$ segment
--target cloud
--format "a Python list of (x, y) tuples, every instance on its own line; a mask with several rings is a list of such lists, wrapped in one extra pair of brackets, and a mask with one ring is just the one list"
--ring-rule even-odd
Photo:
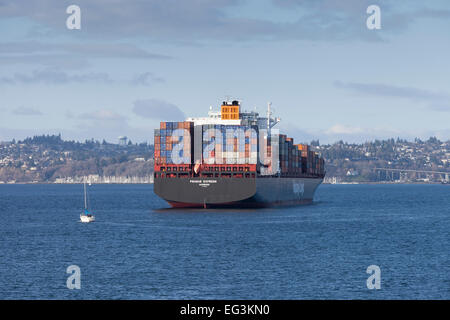
[(334, 82), (335, 87), (345, 89), (349, 89), (355, 92), (360, 93), (381, 96), (394, 97), (401, 98), (405, 98), (413, 100), (425, 100), (425, 101), (437, 99), (442, 99), (449, 98), (448, 94), (440, 92), (436, 92), (412, 87), (402, 86), (397, 86), (384, 84), (374, 83), (356, 83), (352, 82), (348, 83), (344, 83), (339, 81)]
[(23, 107), (18, 107), (12, 110), (12, 113), (16, 115), (27, 116), (40, 116), (44, 114), (40, 111), (36, 109), (22, 106)]
[(107, 109), (100, 109), (92, 112), (79, 114), (80, 115), (75, 116), (71, 113), (67, 115), (82, 121), (77, 125), (78, 133), (73, 132), (70, 134), (76, 137), (82, 136), (87, 138), (94, 137), (99, 140), (106, 139), (113, 142), (117, 142), (117, 137), (124, 135), (130, 138), (133, 142), (142, 141), (151, 141), (153, 138), (153, 130), (147, 127), (143, 128), (134, 127), (129, 124), (128, 117)]
[(80, 69), (89, 67), (91, 65), (89, 61), (85, 57), (81, 57), (59, 54), (33, 54), (29, 55), (0, 55), (0, 65), (14, 65), (18, 64), (25, 65), (42, 65), (46, 67), (54, 67), (64, 69)]
[(8, 84), (12, 85), (17, 84), (35, 84), (39, 83), (57, 85), (71, 83), (99, 82), (104, 83), (111, 83), (112, 81), (109, 75), (105, 73), (93, 73), (73, 74), (69, 74), (63, 71), (58, 70), (54, 69), (44, 69), (42, 70), (37, 70), (33, 71), (30, 75), (20, 73), (16, 73), (12, 76), (8, 77), (0, 77), (0, 84)]
[[(103, 132), (110, 137), (112, 133), (116, 132), (121, 132), (125, 131), (130, 130), (127, 117), (119, 114), (113, 111), (106, 109), (101, 109), (87, 113), (83, 113), (76, 116), (75, 118), (82, 121), (77, 126), (79, 130), (93, 132), (97, 132), (97, 137), (99, 132)], [(68, 115), (74, 117), (72, 114)], [(118, 137), (121, 134), (117, 134)]]
[(352, 126), (338, 123), (333, 125), (329, 128), (324, 130), (315, 130), (314, 133), (317, 139), (324, 143), (332, 143), (340, 140), (352, 143), (360, 143), (377, 139), (385, 139), (398, 137), (408, 139), (414, 139), (419, 134), (416, 130), (414, 133), (399, 130), (395, 128), (383, 127), (371, 127), (367, 128), (358, 126)]
[(0, 54), (29, 54), (50, 53), (52, 52), (94, 57), (105, 58), (139, 59), (169, 59), (172, 57), (165, 55), (152, 53), (147, 51), (132, 44), (124, 43), (86, 43), (82, 44), (74, 43), (49, 43), (33, 41), (27, 42), (14, 42), (2, 43), (0, 50)]
[(133, 77), (133, 78), (130, 82), (131, 85), (139, 86), (140, 85), (145, 86), (149, 86), (153, 84), (154, 83), (164, 82), (164, 79), (160, 77), (155, 76), (153, 73), (149, 72), (145, 72), (145, 73), (138, 74)]
[(359, 127), (355, 127), (338, 124), (335, 125), (325, 131), (326, 134), (357, 134), (363, 132), (363, 129)]
[(81, 119), (85, 119), (99, 121), (122, 121), (126, 118), (112, 111), (105, 109), (101, 109), (90, 113), (84, 113), (79, 115), (78, 118)]
[(11, 76), (6, 76), (0, 77), (0, 84), (12, 85), (23, 84), (36, 84), (61, 85), (71, 83), (95, 83), (110, 84), (119, 82), (123, 82), (135, 86), (149, 86), (155, 83), (165, 82), (163, 78), (156, 76), (150, 72), (141, 73), (133, 76), (131, 80), (119, 81), (113, 80), (108, 73), (68, 73), (55, 68), (47, 68), (33, 71), (30, 74), (16, 73)]
[(50, 67), (66, 68), (76, 69), (85, 68), (91, 65), (90, 60), (95, 59), (103, 59), (107, 58), (120, 59), (162, 60), (171, 59), (171, 57), (166, 55), (153, 53), (147, 51), (132, 44), (122, 43), (59, 43), (61, 44), (32, 41), (26, 42), (12, 42), (2, 43), (0, 47), (0, 64), (8, 65), (13, 64), (38, 64)]
[(149, 99), (145, 100), (138, 100), (134, 102), (133, 112), (137, 115), (146, 118), (162, 120), (177, 121), (181, 121), (186, 118), (184, 113), (175, 105), (161, 100), (153, 99)]
[(387, 28), (396, 31), (403, 30), (419, 20), (429, 18), (447, 20), (450, 18), (450, 10), (447, 8), (439, 7), (438, 3), (436, 7), (427, 7), (422, 0), (409, 0), (407, 9), (390, 0), (378, 0), (375, 2), (372, 0), (347, 0), (343, 1), (331, 0), (271, 0), (276, 6), (290, 10), (298, 9), (299, 8), (308, 13), (307, 16), (314, 17), (322, 16), (322, 22), (329, 21), (343, 21), (341, 22), (361, 21), (365, 22), (368, 16), (366, 9), (371, 5), (377, 5), (381, 8), (382, 25)]
[(337, 88), (350, 90), (356, 93), (384, 97), (407, 99), (413, 101), (425, 102), (430, 110), (441, 111), (450, 111), (450, 95), (445, 92), (440, 92), (405, 86), (399, 86), (376, 83), (358, 83), (352, 82), (346, 83), (339, 81), (335, 81), (333, 85)]
[[(319, 140), (321, 144), (333, 143), (337, 141), (342, 140), (351, 143), (360, 143), (377, 139), (383, 139), (401, 137), (399, 138), (413, 139), (416, 137), (427, 138), (438, 131), (419, 132), (416, 130), (413, 132), (401, 131), (395, 128), (385, 127), (364, 127), (356, 125), (350, 125), (339, 123), (334, 124), (328, 128), (323, 129), (299, 128), (297, 124), (287, 121), (283, 121), (280, 125), (281, 132), (285, 133), (289, 136), (294, 138), (294, 143), (309, 143), (313, 140)], [(439, 136), (449, 138), (448, 132), (446, 133), (441, 132)]]
[[(375, 32), (366, 29), (367, 7), (373, 4), (373, 0), (279, 0), (265, 1), (261, 5), (267, 7), (267, 12), (273, 11), (273, 15), (260, 15), (255, 17), (254, 10), (249, 10), (249, 1), (239, 0), (217, 0), (213, 1), (197, 0), (150, 0), (146, 1), (106, 0), (78, 0), (82, 15), (82, 27), (75, 35), (93, 39), (116, 39), (129, 38), (150, 40), (154, 42), (196, 43), (207, 40), (224, 41), (310, 40), (315, 41), (383, 41), (392, 33), (402, 32), (421, 19), (435, 19), (448, 20), (450, 12), (447, 8), (442, 8), (437, 4), (426, 4), (418, 0), (410, 0), (407, 10), (402, 4), (387, 0), (377, 0), (376, 4), (382, 8), (382, 30)], [(39, 28), (61, 34), (68, 31), (64, 28), (65, 10), (70, 3), (56, 0), (30, 0), (26, 1), (10, 1), (3, 3), (0, 17), (12, 18), (17, 17), (25, 17), (32, 21)], [(95, 56), (97, 49), (101, 55), (107, 53), (95, 46), (85, 49)], [(115, 52), (120, 54), (120, 48), (110, 48)], [(85, 47), (72, 48), (81, 52)], [(297, 13), (298, 19), (292, 19)]]
[[(271, 40), (294, 39), (321, 40), (338, 40), (347, 39), (351, 40), (378, 41), (382, 38), (382, 32), (369, 32), (365, 24), (367, 7), (372, 4), (373, 0), (348, 0), (344, 1), (328, 0), (274, 0), (265, 4), (270, 9), (277, 9), (277, 16), (298, 12), (298, 19), (291, 21), (261, 16), (255, 18), (252, 12), (247, 12), (246, 7), (247, 2), (240, 0), (218, 0), (214, 1), (194, 0), (136, 1), (114, 0), (78, 0), (82, 15), (82, 28), (78, 33), (85, 36), (106, 38), (141, 37), (155, 41), (195, 42), (205, 40)], [(0, 16), (9, 17), (26, 17), (42, 25), (61, 31), (61, 19), (65, 18), (64, 14), (68, 3), (64, 1), (48, 0), (29, 0), (25, 2), (19, 1), (9, 1), (3, 5)], [(403, 30), (416, 20), (422, 18), (431, 18), (448, 19), (447, 9), (424, 7), (422, 2), (414, 1), (412, 7), (419, 9), (406, 12), (402, 6), (386, 0), (378, 0), (377, 4), (382, 8), (382, 23), (386, 30)]]
[[(228, 21), (222, 10), (238, 4), (241, 0), (225, 0), (209, 1), (197, 0), (189, 1), (167, 0), (163, 2), (159, 1), (152, 1), (98, 0), (94, 1), (86, 0), (78, 0), (76, 4), (80, 6), (82, 15), (81, 34), (100, 35), (112, 38), (119, 36), (143, 36), (160, 39), (165, 41), (169, 38), (183, 39), (187, 37), (202, 37), (211, 33), (205, 26), (216, 30), (210, 30), (216, 34), (218, 30), (224, 30), (224, 27), (232, 25), (233, 21)], [(66, 8), (70, 3), (54, 0), (29, 0), (25, 2), (17, 1), (3, 3), (0, 17), (27, 17), (36, 22), (55, 29), (61, 29), (61, 20), (64, 21), (67, 16), (65, 12)]]

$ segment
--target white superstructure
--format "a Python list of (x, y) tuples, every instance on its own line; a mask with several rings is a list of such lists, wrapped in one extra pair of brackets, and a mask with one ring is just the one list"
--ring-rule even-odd
[[(267, 117), (260, 117), (258, 112), (252, 111), (249, 112), (245, 111), (240, 111), (240, 102), (236, 100), (232, 101), (224, 101), (221, 107), (221, 111), (217, 111), (213, 110), (211, 105), (208, 113), (208, 117), (190, 117), (185, 120), (187, 121), (194, 122), (194, 126), (205, 125), (257, 125), (261, 129), (265, 128), (269, 130), (279, 122), (281, 118), (272, 118), (270, 109), (271, 103), (268, 104), (268, 108)], [(224, 115), (224, 109), (226, 114), (226, 108), (231, 107), (236, 107), (237, 113), (235, 112), (235, 119), (222, 119), (225, 117), (229, 118), (230, 114)]]

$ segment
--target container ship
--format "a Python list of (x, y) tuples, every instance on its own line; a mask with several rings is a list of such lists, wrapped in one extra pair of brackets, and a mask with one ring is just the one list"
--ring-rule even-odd
[(324, 160), (307, 144), (294, 144), (294, 139), (282, 134), (274, 127), (281, 119), (272, 117), (271, 106), (269, 102), (266, 116), (261, 116), (255, 111), (242, 111), (239, 100), (223, 101), (220, 111), (209, 110), (208, 117), (189, 118), (182, 122), (161, 122), (159, 128), (154, 131), (154, 192), (173, 207), (263, 207), (304, 204), (312, 202), (315, 191), (325, 177)]

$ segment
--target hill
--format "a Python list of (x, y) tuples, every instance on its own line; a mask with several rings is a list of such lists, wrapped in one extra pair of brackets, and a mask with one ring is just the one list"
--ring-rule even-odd
[[(153, 171), (153, 146), (146, 143), (136, 144), (129, 142), (125, 145), (89, 140), (82, 142), (62, 140), (60, 135), (41, 135), (23, 140), (0, 143), (0, 183), (63, 182), (81, 182), (83, 176), (89, 176), (93, 182), (149, 182)], [(319, 141), (311, 141), (313, 148), (322, 154), (326, 162), (326, 179), (335, 179), (345, 182), (377, 182), (388, 180), (388, 176), (379, 173), (373, 168), (380, 168), (450, 172), (450, 141), (443, 142), (433, 137), (425, 141), (418, 139), (412, 142), (399, 139), (377, 140), (360, 144), (351, 144), (340, 141), (333, 144), (320, 145)], [(403, 176), (405, 182), (414, 182), (419, 180), (420, 176), (412, 175)], [(430, 176), (429, 182), (442, 180), (442, 176)]]

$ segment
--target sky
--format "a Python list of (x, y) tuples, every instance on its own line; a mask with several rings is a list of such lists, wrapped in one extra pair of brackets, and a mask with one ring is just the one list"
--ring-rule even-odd
[[(43, 134), (61, 134), (63, 139), (81, 140), (92, 138), (116, 143), (119, 136), (127, 136), (134, 142), (153, 142), (153, 128), (159, 127), (159, 121), (179, 121), (191, 116), (206, 116), (210, 106), (217, 110), (226, 97), (241, 100), (242, 109), (266, 113), (267, 103), (271, 102), (274, 113), (282, 119), (278, 127), (300, 143), (318, 139), (323, 143), (332, 143), (339, 140), (358, 143), (375, 139), (401, 138), (410, 140), (435, 136), (442, 140), (450, 140), (450, 2), (446, 0), (417, 1), (357, 0), (145, 0), (0, 0), (0, 142)], [(81, 9), (81, 29), (67, 29), (66, 22), (69, 16), (65, 9), (74, 3)], [(369, 5), (378, 5), (381, 13), (381, 29), (368, 29), (366, 23)]]

